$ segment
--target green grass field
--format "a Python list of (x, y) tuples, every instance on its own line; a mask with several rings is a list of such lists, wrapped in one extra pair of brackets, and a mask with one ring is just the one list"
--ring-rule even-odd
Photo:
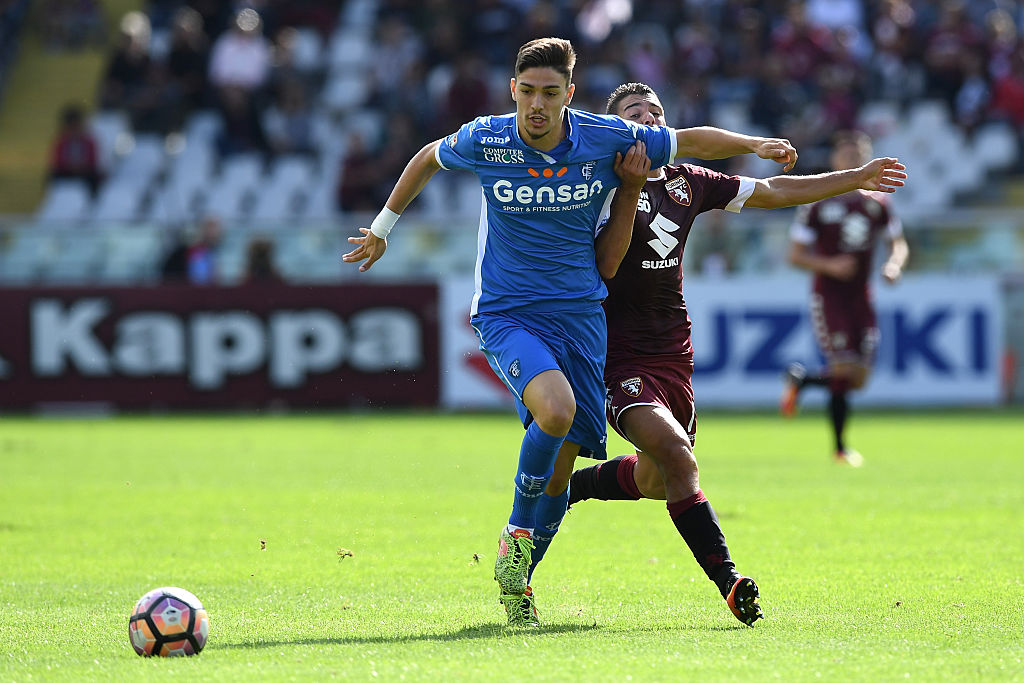
[[(0, 680), (323, 680), (334, 678), (509, 680), (1024, 680), (1024, 421), (1021, 414), (972, 412), (857, 414), (851, 426), (851, 441), (868, 459), (859, 471), (832, 464), (825, 420), (813, 412), (788, 423), (769, 415), (703, 415), (697, 444), (704, 490), (717, 509), (739, 568), (759, 581), (766, 618), (751, 630), (735, 620), (678, 537), (661, 502), (584, 502), (573, 509), (534, 580), (543, 626), (537, 631), (507, 633), (491, 574), (497, 534), (509, 511), (513, 464), (522, 432), (514, 416), (362, 415), (300, 417), (120, 418), (96, 420), (0, 419)], [(135, 655), (127, 639), (127, 618), (136, 598), (160, 585), (179, 585), (199, 595), (211, 615), (211, 640), (199, 658), (146, 660)], [(611, 451), (627, 452), (616, 436)]]

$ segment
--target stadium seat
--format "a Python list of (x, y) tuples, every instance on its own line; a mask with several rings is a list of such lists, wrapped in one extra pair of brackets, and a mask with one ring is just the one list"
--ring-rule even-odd
[(119, 174), (105, 183), (90, 213), (90, 219), (105, 223), (114, 221), (119, 222), (129, 222), (139, 217), (140, 207), (147, 190), (147, 178), (126, 176)]
[(223, 126), (222, 118), (218, 112), (211, 110), (201, 110), (192, 113), (189, 117), (185, 129), (186, 143), (204, 143), (211, 144)]
[(207, 207), (210, 213), (214, 213), (225, 222), (239, 221), (247, 217), (252, 207), (250, 205), (256, 194), (262, 176), (263, 162), (258, 154), (230, 156), (222, 165), (221, 172), (214, 180), (207, 197)]
[(302, 72), (316, 72), (323, 68), (325, 59), (323, 41), (317, 29), (307, 27), (297, 29), (294, 47), (294, 66)]
[(284, 157), (274, 160), (266, 182), (260, 188), (251, 216), (257, 220), (280, 220), (301, 214), (301, 200), (305, 194), (305, 189), (309, 187), (313, 178), (313, 163), (309, 158), (297, 157)]
[(351, 70), (362, 70), (368, 68), (373, 58), (373, 50), (371, 46), (368, 33), (342, 27), (331, 36), (328, 60), (330, 71)]
[(105, 229), (103, 239), (105, 246), (104, 260), (101, 266), (100, 275), (101, 279), (109, 283), (130, 283), (150, 280), (156, 278), (157, 268), (162, 251), (161, 233), (158, 227), (149, 225), (132, 225), (128, 226), (111, 226)]
[(80, 180), (56, 180), (50, 183), (45, 196), (36, 214), (36, 220), (41, 223), (78, 223), (85, 217), (92, 201), (89, 189), (86, 183)]
[(991, 122), (981, 125), (974, 135), (971, 145), (972, 153), (982, 161), (987, 169), (998, 170), (1004, 170), (1012, 166), (1017, 161), (1019, 153), (1019, 143), (1013, 128), (1006, 122)]
[(90, 123), (91, 131), (96, 141), (98, 150), (99, 166), (105, 171), (111, 170), (115, 163), (119, 140), (124, 140), (130, 133), (130, 125), (127, 115), (121, 111), (105, 111), (96, 112), (92, 117)]
[(876, 140), (895, 131), (901, 122), (899, 106), (895, 102), (885, 101), (874, 101), (863, 104), (858, 115), (858, 127)]
[(103, 257), (105, 247), (103, 235), (90, 227), (86, 229), (62, 230), (54, 233), (54, 256), (47, 262), (41, 272), (43, 280), (50, 283), (73, 283), (80, 284), (90, 282), (94, 277)]
[(331, 111), (337, 113), (347, 112), (360, 107), (368, 100), (370, 89), (366, 73), (357, 71), (340, 71), (330, 73), (321, 95), (323, 104)]

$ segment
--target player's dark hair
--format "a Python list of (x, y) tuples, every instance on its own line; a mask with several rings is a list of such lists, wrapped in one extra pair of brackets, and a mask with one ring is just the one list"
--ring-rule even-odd
[(542, 67), (552, 68), (565, 77), (568, 85), (572, 80), (572, 74), (576, 60), (576, 53), (570, 41), (564, 39), (551, 37), (536, 39), (526, 43), (518, 51), (515, 66), (515, 74), (517, 78), (523, 71), (531, 68)]
[(607, 101), (606, 108), (606, 113), (612, 115), (616, 114), (616, 110), (623, 99), (630, 95), (638, 95), (650, 97), (657, 97), (656, 93), (651, 87), (643, 83), (635, 82), (620, 85), (611, 93)]

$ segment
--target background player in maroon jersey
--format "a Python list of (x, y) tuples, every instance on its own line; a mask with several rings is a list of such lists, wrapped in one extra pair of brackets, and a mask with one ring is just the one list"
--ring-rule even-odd
[[(830, 390), (829, 413), (835, 439), (836, 460), (858, 467), (862, 462), (861, 454), (845, 446), (844, 431), (849, 411), (847, 393), (865, 386), (879, 337), (869, 289), (869, 282), (875, 245), (881, 236), (890, 241), (890, 253), (882, 268), (882, 277), (891, 284), (900, 278), (909, 253), (900, 222), (892, 212), (885, 196), (876, 192), (858, 190), (801, 208), (791, 229), (790, 263), (815, 274), (810, 307), (813, 327), (818, 344), (827, 361), (827, 367), (812, 375), (800, 364), (791, 365), (786, 374), (786, 384), (779, 408), (786, 417), (795, 414), (799, 391), (807, 385), (825, 386)], [(836, 135), (831, 161), (833, 169), (839, 170), (855, 168), (871, 157), (871, 141), (864, 133), (847, 131)]]
[[(570, 504), (591, 498), (606, 500), (650, 498), (666, 500), (671, 519), (705, 573), (714, 581), (736, 617), (750, 626), (762, 615), (755, 581), (737, 573), (715, 512), (700, 489), (697, 464), (692, 448), (697, 426), (691, 379), (693, 364), (689, 319), (682, 293), (682, 250), (696, 215), (715, 208), (738, 212), (742, 207), (775, 208), (810, 202), (861, 188), (891, 192), (903, 184), (904, 168), (895, 158), (876, 159), (858, 168), (813, 176), (755, 179), (726, 175), (698, 166), (686, 164), (658, 169), (653, 178), (624, 179), (623, 186), (646, 181), (638, 202), (631, 240), (611, 245), (601, 241), (619, 230), (598, 234), (599, 257), (620, 264), (607, 281), (609, 295), (605, 302), (609, 335), (605, 377), (609, 423), (636, 447), (637, 453), (571, 472)], [(608, 112), (648, 125), (665, 125), (664, 110), (656, 94), (646, 85), (634, 83), (618, 87), (609, 98)], [(570, 472), (557, 471), (548, 491), (567, 484)], [(615, 211), (621, 195), (613, 202), (608, 226), (629, 212)]]

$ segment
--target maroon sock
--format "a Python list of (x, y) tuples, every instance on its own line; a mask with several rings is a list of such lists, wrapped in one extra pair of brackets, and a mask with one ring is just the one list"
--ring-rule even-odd
[(573, 472), (570, 482), (570, 505), (587, 499), (612, 500), (637, 500), (643, 497), (635, 483), (633, 475), (638, 457), (634, 454), (621, 456), (594, 466), (579, 469)]
[(673, 522), (697, 561), (708, 577), (715, 582), (723, 596), (727, 595), (735, 579), (735, 565), (731, 559), (725, 537), (715, 513), (701, 490), (695, 494), (677, 502), (667, 503), (667, 508)]

